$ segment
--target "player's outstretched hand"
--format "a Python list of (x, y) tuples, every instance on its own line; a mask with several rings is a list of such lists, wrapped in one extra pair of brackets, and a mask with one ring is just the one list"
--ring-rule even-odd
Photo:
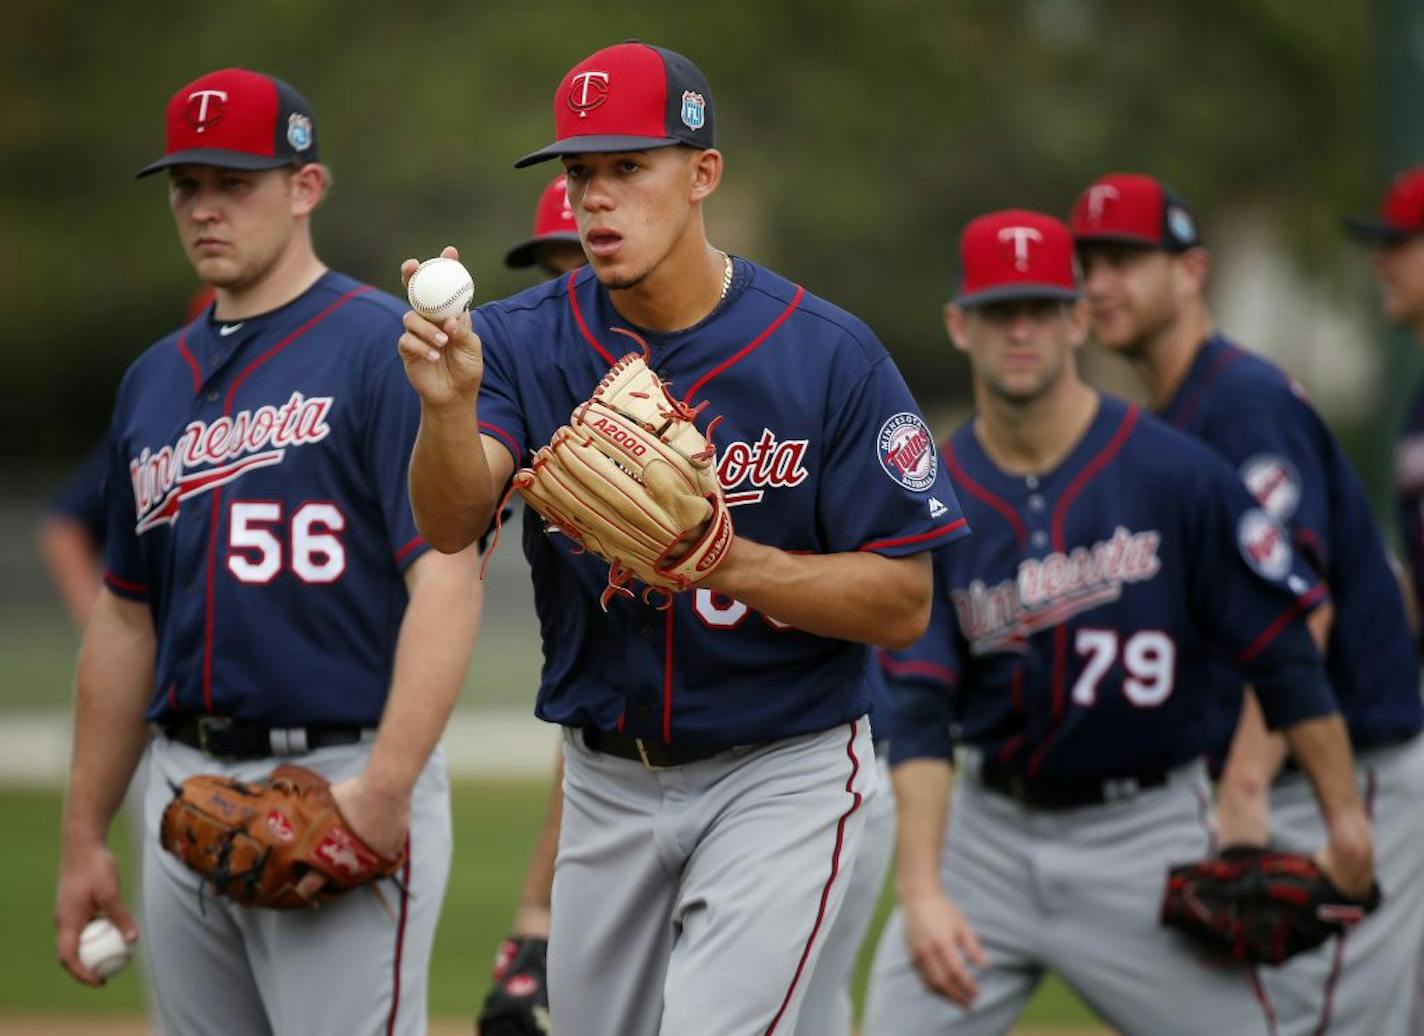
[(912, 963), (928, 987), (968, 1010), (979, 992), (970, 964), (982, 969), (988, 966), (987, 958), (972, 928), (954, 903), (941, 892), (937, 891), (901, 901), (905, 922), (905, 936)]
[[(483, 376), (482, 343), (472, 328), (470, 315), (467, 311), (445, 319), (440, 327), (410, 309), (403, 316), (404, 331), (398, 346), (408, 379), (426, 404), (436, 408), (474, 405)], [(419, 265), (417, 259), (406, 259), (400, 267), (402, 283), (406, 284)], [(441, 252), (441, 257), (459, 259), (458, 249), (447, 245)]]
[[(330, 791), (346, 827), (370, 848), (385, 857), (394, 858), (402, 854), (409, 825), (409, 795), (389, 795), (372, 786), (364, 774), (331, 785)], [(326, 883), (326, 876), (312, 870), (302, 877), (297, 886), (298, 894), (313, 902)]]
[(138, 928), (120, 894), (119, 871), (116, 861), (101, 843), (86, 848), (66, 847), (61, 861), (55, 909), (57, 955), (61, 965), (79, 982), (94, 987), (102, 986), (104, 981), (81, 963), (79, 956), (80, 935), (86, 925), (97, 916), (107, 916), (117, 927), (130, 945), (139, 938)]

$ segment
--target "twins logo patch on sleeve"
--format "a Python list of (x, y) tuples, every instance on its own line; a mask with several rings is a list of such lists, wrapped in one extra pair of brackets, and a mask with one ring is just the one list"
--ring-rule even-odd
[(1252, 508), (1241, 515), (1237, 526), (1238, 543), (1242, 556), (1252, 568), (1265, 578), (1278, 582), (1291, 572), (1292, 550), (1287, 536), (1278, 523), (1262, 508)]
[(901, 412), (891, 417), (883, 424), (877, 437), (877, 452), (883, 470), (900, 485), (915, 492), (925, 492), (935, 483), (938, 461), (933, 439), (928, 427), (919, 415), (911, 412)]

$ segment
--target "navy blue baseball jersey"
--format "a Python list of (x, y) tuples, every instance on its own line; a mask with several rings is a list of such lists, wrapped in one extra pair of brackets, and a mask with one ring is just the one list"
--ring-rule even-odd
[(105, 520), (108, 509), (103, 490), (108, 461), (108, 451), (104, 442), (94, 447), (50, 500), (47, 508), (48, 514), (65, 516), (82, 525), (97, 544), (102, 545), (105, 539)]
[(407, 466), (419, 421), (419, 399), (409, 386), (395, 347), (404, 305), (387, 295), (332, 271), (295, 300), (273, 312), (229, 324), (213, 323), (206, 315), (151, 347), (129, 369), (119, 390), (109, 437), (107, 586), (118, 595), (149, 602), (157, 635), (156, 686), (149, 719), (184, 713), (214, 713), (277, 725), (331, 723), (375, 725), (381, 716), (393, 667), (396, 636), (408, 597), (402, 571), (427, 549), (414, 526), (406, 485)]
[(1424, 385), (1421, 386), (1410, 407), (1396, 448), (1395, 465), (1396, 496), (1399, 509), (1400, 528), (1408, 560), (1409, 573), (1416, 602), (1424, 607)]
[[(921, 552), (964, 536), (968, 530), (924, 420), (887, 352), (862, 322), (763, 268), (737, 258), (731, 288), (716, 310), (696, 326), (670, 334), (639, 331), (650, 350), (650, 364), (688, 403), (708, 403), (698, 425), (722, 418), (714, 433), (719, 475), (739, 536), (790, 551), (821, 553), (871, 551), (894, 557)], [(704, 587), (679, 594), (665, 611), (623, 598), (599, 608), (608, 567), (559, 534), (545, 534), (536, 515), (526, 512), (523, 541), (531, 566), (545, 657), (536, 713), (552, 723), (625, 730), (636, 736), (710, 745), (743, 744), (823, 730), (867, 712), (866, 647), (807, 634)], [(485, 347), (485, 371), (479, 406), (482, 430), (526, 464), (632, 343), (611, 327), (627, 327), (590, 269), (476, 309), (473, 321)]]
[[(1185, 379), (1161, 414), (1169, 423), (1206, 443), (1234, 468), (1261, 505), (1289, 531), (1296, 549), (1328, 588), (1335, 614), (1325, 654), (1327, 674), (1356, 749), (1403, 740), (1424, 728), (1418, 661), (1398, 583), (1360, 481), (1333, 435), (1298, 387), (1275, 365), (1216, 335), (1202, 345)], [(1225, 710), (1216, 733), (1214, 753), (1228, 747), (1237, 717), (1234, 709)], [(1241, 675), (1225, 665), (1216, 674), (1228, 694), (1241, 687)]]
[(918, 757), (949, 757), (954, 739), (979, 747), (987, 760), (1032, 779), (1111, 779), (1167, 769), (1202, 755), (1208, 740), (1205, 703), (1220, 692), (1206, 676), (1207, 652), (1216, 645), (1228, 650), (1258, 690), (1269, 723), (1281, 725), (1335, 710), (1324, 673), (1301, 617), (1325, 595), (1293, 553), (1287, 535), (1251, 497), (1227, 465), (1205, 447), (1119, 400), (1104, 396), (1088, 432), (1054, 471), (1038, 476), (1010, 476), (990, 461), (969, 423), (942, 450), (975, 532), (973, 550), (936, 552), (936, 602), (929, 632), (909, 651), (890, 654), (894, 702), (890, 741), (892, 763)]

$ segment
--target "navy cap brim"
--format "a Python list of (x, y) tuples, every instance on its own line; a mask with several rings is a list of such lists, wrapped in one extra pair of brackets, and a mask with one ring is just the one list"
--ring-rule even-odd
[(1399, 244), (1415, 235), (1409, 231), (1386, 223), (1376, 218), (1366, 217), (1351, 217), (1344, 220), (1345, 231), (1348, 237), (1360, 243), (1379, 246)]
[(1009, 300), (1045, 298), (1066, 301), (1075, 301), (1082, 297), (1080, 292), (1054, 284), (1025, 282), (994, 287), (968, 294), (960, 293), (952, 301), (962, 307), (969, 308), (980, 305)]
[(504, 259), (504, 266), (515, 269), (527, 268), (538, 263), (538, 253), (544, 245), (560, 243), (580, 244), (580, 238), (576, 232), (556, 232), (532, 238), (516, 245), (507, 252)]
[(626, 135), (592, 135), (565, 138), (521, 158), (513, 164), (515, 168), (523, 168), (567, 154), (631, 152), (665, 147), (685, 143), (677, 138), (662, 138)]
[(142, 178), (169, 167), (184, 164), (208, 165), (217, 167), (252, 171), (269, 169), (296, 164), (290, 156), (266, 156), (221, 149), (192, 149), (167, 155), (146, 166), (137, 173), (135, 178)]

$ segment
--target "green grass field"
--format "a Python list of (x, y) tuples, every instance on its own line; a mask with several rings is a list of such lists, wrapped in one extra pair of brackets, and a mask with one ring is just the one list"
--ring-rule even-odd
[[(454, 790), (455, 859), (430, 975), (431, 1012), (437, 1016), (472, 1016), (485, 990), (494, 950), (507, 929), (527, 856), (543, 814), (547, 791), (545, 783), (519, 782), (458, 783)], [(132, 1014), (142, 1011), (142, 985), (132, 971), (119, 975), (104, 990), (94, 991), (75, 985), (56, 964), (53, 951), (52, 904), (58, 853), (59, 792), (0, 789), (0, 830), (6, 831), (7, 880), (0, 884), (0, 910), (8, 937), (0, 945), (0, 1017), (43, 1014)], [(1070, 1024), (1091, 1022), (1091, 1017), (1063, 986), (1047, 982), (1025, 1016), (1024, 1022)], [(115, 824), (113, 845), (127, 859), (126, 824)], [(873, 937), (862, 957), (855, 991), (861, 995)], [(876, 932), (889, 908), (888, 897), (882, 901)], [(135, 875), (129, 870), (124, 877), (130, 885)]]

